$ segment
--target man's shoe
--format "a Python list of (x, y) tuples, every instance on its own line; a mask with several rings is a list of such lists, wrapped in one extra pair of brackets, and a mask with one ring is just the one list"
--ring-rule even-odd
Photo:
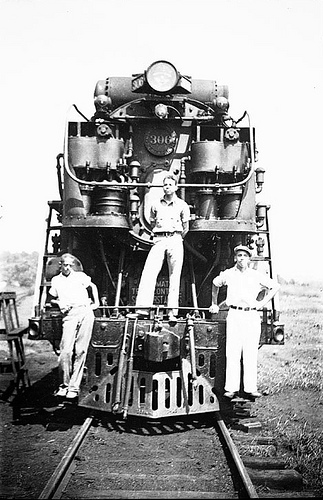
[(137, 314), (139, 318), (145, 318), (149, 316), (149, 311), (144, 309), (136, 309), (136, 314)]
[(66, 395), (66, 399), (73, 400), (78, 397), (78, 392), (74, 390), (69, 390)]
[(237, 394), (234, 392), (230, 392), (228, 391), (224, 393), (224, 397), (228, 398), (229, 399), (235, 398), (233, 397)]
[(68, 387), (66, 386), (60, 386), (57, 391), (56, 391), (54, 395), (57, 397), (66, 397), (68, 391)]
[(169, 313), (168, 317), (168, 321), (171, 323), (176, 323), (178, 321), (176, 316), (172, 313)]
[(139, 317), (139, 314), (137, 313), (128, 313), (127, 315), (126, 313), (126, 318), (133, 319), (135, 319)]
[(263, 395), (259, 392), (257, 391), (253, 391), (255, 392), (246, 393), (250, 396), (254, 398), (258, 398), (262, 396)]

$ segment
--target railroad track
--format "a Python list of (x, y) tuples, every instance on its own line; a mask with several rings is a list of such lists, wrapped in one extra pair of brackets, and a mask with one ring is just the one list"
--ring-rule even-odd
[(86, 419), (39, 497), (40, 499), (63, 498), (245, 498), (258, 498), (257, 492), (243, 463), (236, 447), (219, 413), (206, 417), (202, 422), (200, 418), (167, 419), (160, 422), (144, 422), (140, 419), (124, 421), (107, 417), (103, 421), (91, 415)]

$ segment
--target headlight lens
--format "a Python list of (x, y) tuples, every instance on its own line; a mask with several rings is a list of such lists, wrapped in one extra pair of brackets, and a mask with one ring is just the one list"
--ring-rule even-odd
[(178, 81), (179, 77), (178, 73), (175, 67), (170, 63), (166, 61), (157, 61), (148, 68), (146, 72), (146, 78), (148, 83), (153, 90), (157, 92), (167, 92), (174, 88)]

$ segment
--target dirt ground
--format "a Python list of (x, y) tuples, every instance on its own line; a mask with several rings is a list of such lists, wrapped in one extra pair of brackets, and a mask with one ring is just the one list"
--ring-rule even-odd
[[(25, 340), (25, 347), (29, 368), (31, 388), (20, 397), (11, 397), (4, 392), (3, 379), (0, 386), (2, 398), (0, 404), (1, 412), (0, 435), (1, 455), (1, 488), (0, 498), (37, 498), (46, 484), (54, 468), (58, 464), (77, 430), (74, 424), (83, 422), (84, 410), (74, 408), (71, 412), (71, 418), (66, 420), (66, 410), (57, 407), (57, 402), (53, 394), (57, 386), (57, 357), (49, 343), (45, 341), (35, 341)], [(276, 393), (270, 389), (270, 373), (278, 365), (288, 363), (298, 355), (287, 346), (276, 347), (264, 346), (259, 352), (259, 370), (268, 374), (261, 382), (261, 389), (265, 395), (254, 403), (251, 413), (262, 422), (262, 434), (274, 435), (277, 424), (290, 428), (303, 429), (305, 424), (307, 431), (322, 429), (322, 401), (316, 391), (295, 389)], [(1, 359), (5, 354), (5, 345), (1, 341), (0, 346)]]

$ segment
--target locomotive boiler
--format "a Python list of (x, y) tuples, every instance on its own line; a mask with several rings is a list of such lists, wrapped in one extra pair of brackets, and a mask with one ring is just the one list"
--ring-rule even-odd
[[(264, 170), (256, 166), (257, 156), (255, 132), (247, 111), (237, 120), (229, 115), (228, 87), (213, 80), (198, 80), (180, 73), (169, 61), (160, 60), (153, 63), (143, 72), (127, 77), (110, 77), (97, 82), (94, 93), (94, 114), (89, 120), (74, 106), (80, 121), (66, 121), (64, 152), (57, 156), (57, 165), (59, 200), (48, 202), (49, 210), (44, 248), (40, 261), (35, 293), (34, 315), (29, 321), (29, 337), (49, 340), (58, 354), (62, 330), (62, 319), (59, 310), (46, 306), (46, 297), (52, 277), (59, 272), (59, 256), (68, 251), (75, 256), (75, 268), (86, 272), (98, 287), (101, 305), (97, 310), (78, 405), (117, 414), (156, 418), (218, 411), (224, 385), (226, 318), (225, 289), (220, 297), (220, 312), (216, 316), (209, 313), (212, 280), (221, 270), (234, 265), (233, 248), (240, 243), (252, 249), (252, 265), (273, 277), (268, 214), (269, 206), (256, 201), (264, 182)], [(178, 178), (178, 196), (186, 201), (190, 208), (189, 231), (184, 241), (185, 252), (181, 278), (178, 322), (170, 323), (167, 317), (168, 269), (165, 262), (158, 277), (153, 304), (145, 304), (149, 310), (148, 318), (139, 318), (134, 307), (141, 273), (152, 242), (152, 230), (149, 220), (150, 207), (154, 199), (162, 194), (163, 177), (169, 172)], [(260, 344), (281, 344), (284, 340), (284, 327), (279, 320), (279, 310), (273, 298), (269, 307), (261, 312), (262, 331)]]

